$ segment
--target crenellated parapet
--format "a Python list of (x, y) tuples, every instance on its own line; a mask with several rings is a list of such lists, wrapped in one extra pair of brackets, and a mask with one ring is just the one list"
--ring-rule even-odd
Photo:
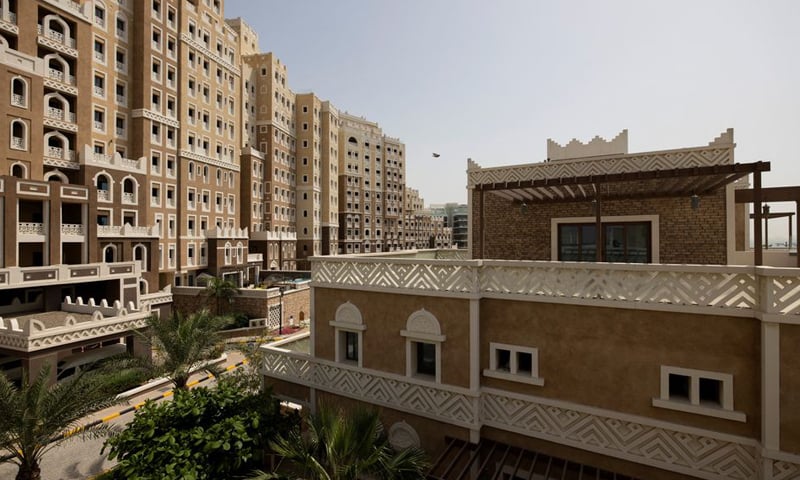
[(563, 146), (551, 139), (547, 139), (547, 161), (576, 158), (609, 155), (624, 155), (628, 153), (628, 130), (624, 128), (617, 136), (610, 140), (606, 140), (600, 136), (596, 136), (588, 142), (584, 143), (574, 138), (569, 142)]

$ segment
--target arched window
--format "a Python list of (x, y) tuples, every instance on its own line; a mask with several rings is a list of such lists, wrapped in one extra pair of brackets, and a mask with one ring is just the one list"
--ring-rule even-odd
[(441, 384), (441, 347), (446, 338), (441, 332), (441, 328), (439, 322), (435, 316), (424, 309), (420, 309), (409, 316), (407, 320), (406, 329), (401, 331), (401, 336), (406, 337), (406, 375), (431, 380)]
[(203, 169), (203, 180), (206, 184), (208, 182), (209, 170), (208, 166), (204, 166)]
[(134, 247), (133, 252), (134, 256), (134, 260), (140, 263), (141, 269), (143, 272), (148, 270), (147, 265), (148, 267), (147, 252), (147, 248), (144, 244), (139, 244)]
[(123, 192), (122, 199), (123, 203), (127, 203), (132, 204), (136, 203), (137, 196), (138, 184), (134, 178), (130, 177), (125, 177), (123, 180)]
[(43, 58), (47, 67), (46, 74), (48, 77), (64, 83), (72, 84), (74, 83), (71, 77), (71, 70), (69, 65), (59, 54), (48, 54)]
[(106, 263), (112, 263), (116, 262), (116, 245), (107, 245), (103, 250), (103, 261)]
[(46, 15), (43, 22), (44, 26), (44, 32), (45, 36), (59, 40), (63, 43), (66, 43), (64, 39), (71, 39), (70, 27), (67, 23), (57, 15)]
[(194, 164), (193, 162), (189, 162), (188, 165), (188, 176), (190, 180), (194, 179), (195, 174), (194, 169)]
[(11, 127), (11, 141), (10, 148), (18, 150), (27, 150), (28, 142), (28, 127), (26, 121), (19, 119), (11, 120), (10, 129)]
[(240, 241), (239, 243), (238, 241), (236, 251), (237, 259), (237, 263), (243, 263), (244, 251), (243, 245)]
[(74, 113), (72, 114), (69, 102), (59, 93), (51, 93), (46, 95), (45, 96), (45, 116), (53, 119), (75, 123)]
[(231, 263), (232, 251), (232, 247), (230, 243), (231, 242), (226, 242), (224, 250), (224, 262), (227, 266)]
[(362, 336), (366, 328), (361, 312), (354, 304), (347, 302), (340, 305), (336, 310), (334, 320), (329, 322), (330, 326), (334, 327), (336, 340), (335, 349), (335, 357), (337, 362), (349, 363), (361, 367), (363, 364), (363, 345)]
[(139, 295), (143, 295), (148, 293), (149, 286), (147, 281), (143, 279), (139, 279)]
[(27, 108), (28, 104), (28, 85), (25, 79), (18, 76), (11, 79), (11, 104), (14, 106)]
[(98, 200), (103, 201), (111, 201), (113, 198), (112, 189), (112, 185), (110, 177), (104, 173), (98, 173), (95, 178), (95, 183), (97, 190)]
[(54, 171), (47, 172), (44, 176), (44, 180), (50, 182), (54, 182), (69, 183), (68, 177), (62, 172), (58, 170), (52, 170)]
[(44, 135), (45, 151), (45, 156), (64, 160), (73, 161), (74, 157), (74, 153), (70, 149), (70, 145), (69, 140), (66, 136), (59, 132), (53, 131)]
[(17, 162), (11, 166), (11, 175), (17, 178), (21, 178), (22, 179), (27, 178), (27, 169), (24, 164)]

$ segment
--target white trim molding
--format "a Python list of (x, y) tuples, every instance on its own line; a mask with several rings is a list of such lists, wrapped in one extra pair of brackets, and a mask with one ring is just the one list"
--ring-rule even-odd
[[(490, 342), (489, 368), (483, 370), (483, 376), (540, 386), (544, 386), (544, 379), (538, 376), (538, 349), (536, 348), (492, 342)], [(525, 354), (530, 355), (531, 366), (529, 371), (519, 371), (519, 354)], [(508, 352), (509, 361), (508, 368), (502, 368), (498, 363), (498, 355), (500, 350)]]
[[(340, 305), (337, 309), (335, 315), (335, 320), (329, 322), (330, 326), (334, 327), (335, 341), (335, 357), (337, 362), (355, 365), (359, 367), (363, 367), (363, 333), (366, 329), (361, 312), (355, 305), (348, 301)], [(348, 333), (355, 333), (357, 340), (357, 361), (346, 359), (346, 337)]]

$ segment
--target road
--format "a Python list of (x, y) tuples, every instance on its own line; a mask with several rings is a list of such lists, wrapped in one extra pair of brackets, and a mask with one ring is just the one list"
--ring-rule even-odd
[[(43, 480), (68, 480), (87, 479), (100, 474), (114, 466), (116, 462), (107, 459), (107, 454), (100, 453), (104, 443), (104, 439), (85, 439), (76, 438), (67, 441), (56, 447), (45, 455), (41, 464)], [(85, 423), (104, 418), (149, 399), (164, 400), (163, 394), (172, 388), (169, 384), (160, 388), (132, 397), (127, 404), (122, 404), (112, 408), (98, 412), (86, 418)], [(0, 465), (0, 480), (11, 480), (16, 476), (17, 466), (8, 462)], [(239, 351), (227, 351), (227, 359), (221, 366), (235, 365), (243, 360), (244, 356)], [(134, 413), (130, 412), (112, 419), (105, 423), (121, 427), (133, 419)], [(192, 380), (199, 379), (208, 375), (204, 373), (199, 373), (192, 376)], [(213, 383), (213, 379), (199, 384), (205, 387)]]

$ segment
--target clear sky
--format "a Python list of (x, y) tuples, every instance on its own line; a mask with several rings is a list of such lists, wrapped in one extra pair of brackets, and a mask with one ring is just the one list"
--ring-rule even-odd
[(800, 184), (800, 5), (800, 0), (766, 1), (722, 0), (619, 1), (445, 0), (225, 0), (226, 18), (241, 17), (258, 31), (262, 52), (273, 51), (288, 67), (288, 82), (294, 91), (312, 91), (341, 109), (379, 123), (386, 134), (403, 139), (407, 152), (407, 186), (419, 189), (426, 203), (466, 202), (466, 159), (470, 157), (483, 166), (539, 162), (546, 158), (546, 138), (564, 144), (574, 137), (586, 142), (596, 134), (608, 139), (628, 127), (630, 152), (704, 145), (729, 127), (735, 128), (736, 162), (771, 161), (773, 170), (763, 178), (768, 186)]

